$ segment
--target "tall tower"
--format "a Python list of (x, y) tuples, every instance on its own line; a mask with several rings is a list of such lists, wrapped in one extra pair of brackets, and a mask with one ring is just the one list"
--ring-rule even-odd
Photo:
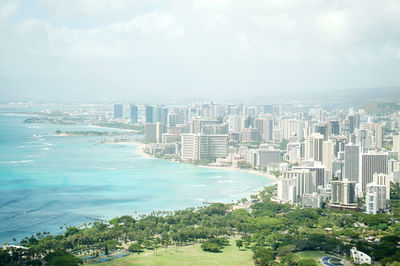
[(312, 135), (307, 137), (305, 143), (305, 156), (306, 160), (309, 160), (318, 161), (322, 162), (322, 153), (323, 149), (322, 149), (324, 138), (324, 136), (320, 134), (316, 133), (312, 134)]
[(344, 154), (344, 158), (345, 162), (344, 167), (344, 177), (351, 181), (359, 182), (360, 160), (360, 147), (357, 145), (347, 144), (344, 149), (345, 153)]
[(123, 104), (114, 104), (114, 118), (122, 118), (123, 116)]
[(136, 105), (132, 105), (131, 103), (130, 108), (130, 120), (132, 124), (136, 124), (138, 120), (138, 110)]

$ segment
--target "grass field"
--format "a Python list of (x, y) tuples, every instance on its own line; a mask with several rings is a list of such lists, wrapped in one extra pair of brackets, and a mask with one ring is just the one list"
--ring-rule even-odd
[(295, 253), (296, 255), (300, 257), (300, 259), (314, 259), (317, 263), (319, 259), (325, 256), (325, 253), (321, 251), (301, 251), (303, 252), (299, 252)]
[[(230, 239), (230, 246), (225, 246), (222, 253), (211, 253), (202, 251), (200, 244), (175, 248), (173, 247), (163, 250), (158, 250), (157, 255), (154, 254), (153, 251), (146, 251), (141, 254), (136, 254), (121, 258), (101, 264), (102, 265), (181, 265), (254, 265), (252, 258), (252, 252), (249, 250), (238, 250), (233, 239)], [(96, 266), (100, 264), (92, 264)]]

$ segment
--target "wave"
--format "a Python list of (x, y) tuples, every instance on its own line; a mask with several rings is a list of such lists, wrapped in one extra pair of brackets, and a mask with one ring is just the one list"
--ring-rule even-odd
[(206, 185), (200, 184), (194, 186), (198, 187), (204, 187)]
[(0, 162), (2, 164), (14, 164), (25, 163), (29, 163), (34, 161), (32, 160), (22, 160), (20, 161), (6, 161)]
[(43, 150), (50, 150), (50, 148), (46, 147), (44, 148), (41, 149)]
[(222, 180), (216, 182), (220, 183), (233, 183), (236, 181), (229, 179), (231, 180)]
[(222, 176), (220, 175), (216, 176), (213, 176), (207, 178), (212, 179), (222, 178)]

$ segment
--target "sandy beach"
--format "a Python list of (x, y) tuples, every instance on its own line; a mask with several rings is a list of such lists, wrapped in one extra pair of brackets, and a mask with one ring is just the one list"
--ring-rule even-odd
[[(201, 165), (189, 164), (195, 166), (202, 168), (216, 169), (220, 170), (233, 171), (238, 171), (251, 174), (267, 177), (267, 178), (276, 180), (276, 181), (272, 183), (277, 183), (278, 179), (276, 176), (268, 174), (267, 173), (251, 169), (242, 169), (230, 166), (219, 166), (205, 165)], [(156, 158), (153, 156), (144, 152), (144, 146), (145, 144), (138, 142), (133, 141), (129, 142), (120, 142), (108, 143), (111, 144), (116, 144), (123, 145), (121, 144), (128, 145), (134, 145), (139, 147), (138, 151), (138, 154), (146, 158), (153, 159), (159, 159), (161, 158)], [(185, 162), (181, 162), (179, 163), (183, 163)]]
[(132, 129), (124, 129), (112, 127), (99, 126), (95, 125), (88, 125), (91, 127), (102, 129), (112, 129), (117, 130), (124, 131), (132, 133), (137, 133), (137, 131)]

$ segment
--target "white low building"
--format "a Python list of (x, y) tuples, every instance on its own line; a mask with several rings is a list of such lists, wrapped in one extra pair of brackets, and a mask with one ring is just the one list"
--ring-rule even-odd
[(371, 264), (371, 257), (368, 255), (360, 251), (358, 251), (356, 247), (353, 247), (350, 251), (351, 258), (352, 258), (355, 264)]

